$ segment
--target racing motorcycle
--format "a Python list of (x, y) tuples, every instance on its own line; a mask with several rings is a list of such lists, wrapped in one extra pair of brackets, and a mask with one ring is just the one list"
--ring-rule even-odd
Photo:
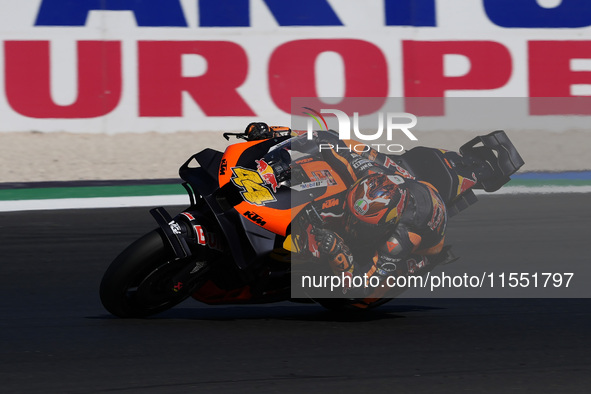
[[(223, 152), (205, 149), (189, 158), (180, 168), (179, 173), (189, 197), (189, 206), (173, 218), (162, 206), (149, 211), (159, 226), (134, 242), (118, 255), (108, 268), (100, 285), (100, 297), (103, 305), (113, 315), (124, 318), (148, 317), (171, 308), (189, 297), (208, 305), (269, 303), (282, 301), (317, 302), (331, 310), (357, 306), (355, 299), (291, 298), (292, 249), (291, 224), (296, 215), (315, 213), (308, 207), (337, 205), (334, 198), (348, 190), (340, 175), (318, 153), (318, 145), (304, 134), (298, 136), (288, 135), (262, 140), (249, 141), (246, 134), (224, 133), (227, 140), (232, 135), (245, 140), (231, 145)], [(500, 130), (473, 139), (460, 147), (459, 152), (425, 147), (415, 147), (400, 155), (378, 154), (372, 159), (406, 177), (424, 181), (436, 186), (446, 206), (448, 218), (477, 202), (473, 189), (495, 192), (525, 163), (505, 132)], [(440, 263), (455, 259), (448, 247), (433, 261)], [(375, 307), (388, 301), (387, 296), (370, 306)]]

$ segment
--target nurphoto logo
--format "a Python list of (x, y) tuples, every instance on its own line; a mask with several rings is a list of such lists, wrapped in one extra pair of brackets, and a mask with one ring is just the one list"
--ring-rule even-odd
[[(411, 113), (401, 112), (378, 112), (377, 123), (377, 131), (367, 134), (361, 132), (359, 116), (359, 112), (354, 112), (352, 120), (344, 111), (333, 109), (320, 109), (320, 112), (308, 107), (302, 107), (305, 109), (304, 114), (309, 116), (307, 124), (307, 136), (308, 140), (313, 139), (315, 131), (315, 123), (319, 126), (320, 130), (328, 130), (328, 126), (323, 114), (332, 114), (337, 118), (338, 124), (338, 134), (340, 140), (351, 140), (352, 132), (355, 140), (362, 142), (369, 141), (375, 141), (381, 138), (385, 132), (388, 143), (355, 144), (348, 146), (349, 150), (354, 151), (358, 153), (366, 151), (372, 148), (379, 152), (384, 151), (390, 153), (400, 153), (404, 151), (404, 147), (399, 144), (392, 143), (394, 136), (394, 131), (400, 131), (409, 139), (413, 141), (418, 140), (414, 134), (409, 130), (417, 125), (417, 117)], [(341, 147), (335, 147), (330, 144), (320, 144), (320, 150), (327, 149), (341, 149)]]

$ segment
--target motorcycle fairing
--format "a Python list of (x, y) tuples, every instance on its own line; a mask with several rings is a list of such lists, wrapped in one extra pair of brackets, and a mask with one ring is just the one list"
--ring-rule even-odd
[[(236, 264), (240, 269), (244, 270), (250, 266), (249, 262), (273, 249), (276, 235), (246, 219), (235, 211), (224, 205), (226, 200), (221, 197), (223, 190), (218, 187), (218, 178), (223, 160), (223, 153), (211, 149), (207, 149), (194, 155), (181, 166), (179, 174), (183, 180), (191, 186), (195, 195), (191, 197), (192, 205), (187, 211), (193, 213), (198, 214), (200, 210), (194, 203), (201, 196), (213, 213), (221, 230), (224, 234), (228, 244), (232, 246), (229, 250)], [(195, 160), (201, 167), (190, 167), (190, 163)], [(235, 226), (240, 222), (242, 226)]]
[(219, 187), (218, 200), (225, 209), (233, 208), (250, 222), (261, 227), (273, 233), (285, 236), (291, 219), (291, 202), (289, 188), (279, 187), (276, 192), (261, 183), (258, 187), (265, 187), (268, 192), (273, 195), (274, 201), (268, 200), (262, 205), (253, 204), (243, 198), (244, 189), (231, 180), (236, 177), (236, 169), (240, 168), (256, 172), (256, 161), (264, 156), (271, 147), (289, 138), (289, 136), (267, 140), (246, 142), (229, 146), (224, 153), (220, 162), (226, 166), (224, 172), (220, 169), (217, 181)]
[[(265, 155), (270, 149), (290, 137), (284, 137), (276, 139), (250, 142), (232, 145), (227, 148), (220, 161), (220, 170), (217, 179), (220, 190), (217, 194), (219, 204), (225, 210), (233, 208), (249, 221), (271, 232), (286, 237), (291, 218), (299, 212), (306, 204), (315, 199), (321, 199), (340, 192), (347, 188), (336, 172), (331, 170), (327, 162), (315, 160), (299, 165), (310, 180), (318, 180), (322, 177), (329, 179), (326, 185), (312, 189), (298, 191), (282, 185), (273, 192), (271, 187), (264, 186), (261, 179), (255, 178), (259, 182), (257, 187), (266, 187), (266, 192), (273, 194), (274, 200), (268, 198), (260, 204), (254, 203), (244, 196), (245, 189), (236, 180), (238, 172), (256, 171), (256, 161)], [(222, 164), (226, 166), (222, 172)]]
[[(227, 168), (238, 167), (250, 168), (256, 171), (256, 165), (255, 160), (257, 160), (264, 156), (269, 150), (273, 146), (289, 138), (290, 137), (283, 137), (266, 140), (244, 142), (228, 146), (223, 155), (222, 160), (226, 161)], [(231, 181), (232, 175), (231, 171), (220, 171), (217, 179), (219, 187), (222, 187), (226, 184)]]

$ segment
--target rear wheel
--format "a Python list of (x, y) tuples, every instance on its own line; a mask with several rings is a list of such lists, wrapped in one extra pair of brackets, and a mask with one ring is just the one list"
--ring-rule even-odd
[[(199, 256), (189, 261), (185, 260), (174, 260), (172, 253), (167, 247), (159, 230), (154, 230), (137, 240), (128, 247), (113, 261), (104, 275), (100, 287), (100, 296), (103, 306), (113, 315), (124, 318), (146, 317), (169, 309), (186, 299), (205, 283), (208, 266), (206, 261), (199, 260)], [(174, 285), (173, 280), (174, 276), (180, 272), (187, 269), (191, 271), (184, 283)]]

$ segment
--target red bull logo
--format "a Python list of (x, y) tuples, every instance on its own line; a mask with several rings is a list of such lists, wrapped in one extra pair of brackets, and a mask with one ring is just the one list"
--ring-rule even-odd
[(458, 191), (457, 194), (459, 195), (461, 194), (472, 187), (477, 183), (477, 179), (475, 173), (472, 173), (472, 177), (475, 179), (472, 179), (458, 175), (459, 181)]
[(257, 166), (257, 170), (261, 177), (267, 185), (271, 185), (273, 192), (277, 192), (276, 191), (278, 184), (272, 168), (270, 165), (263, 160), (256, 160)]

